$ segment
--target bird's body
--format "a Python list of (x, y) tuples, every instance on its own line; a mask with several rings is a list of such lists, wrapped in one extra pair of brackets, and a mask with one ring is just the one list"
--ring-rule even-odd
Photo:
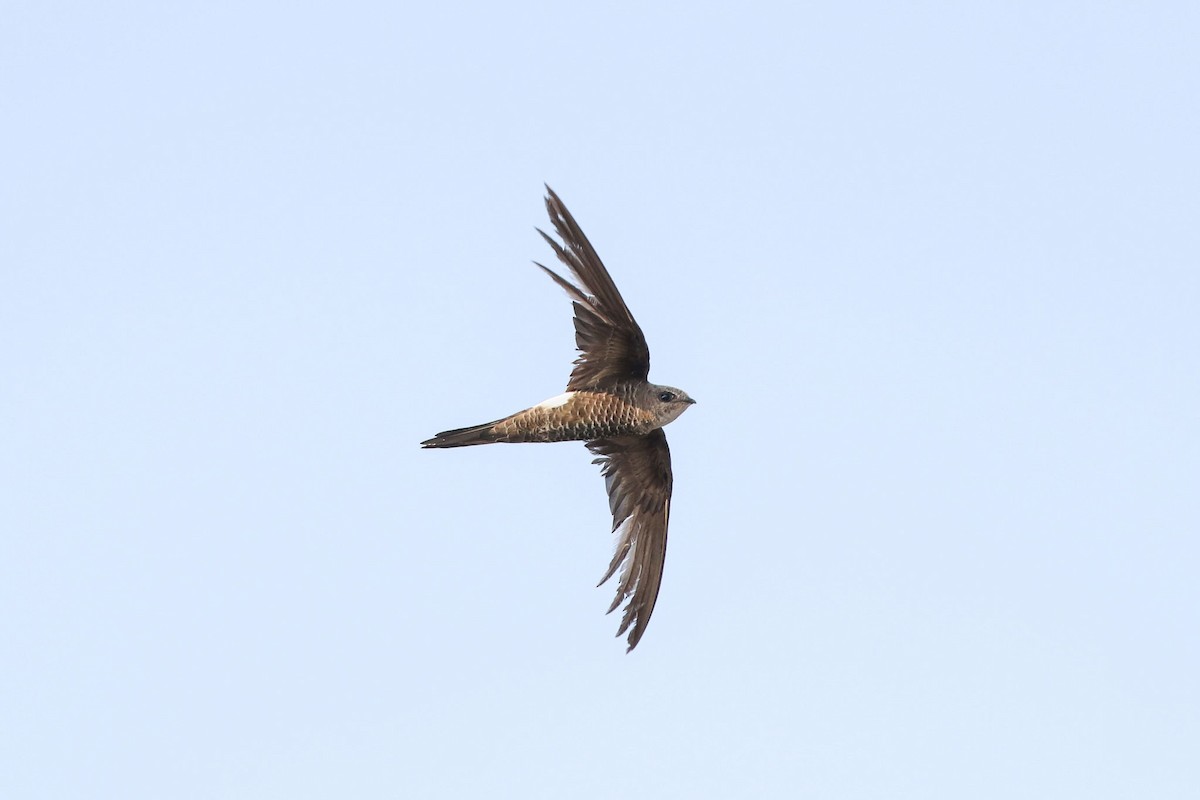
[(628, 601), (618, 635), (629, 629), (628, 645), (631, 651), (643, 634), (655, 604), (661, 580), (673, 483), (669, 451), (662, 429), (695, 402), (683, 390), (648, 383), (649, 353), (643, 336), (602, 262), (560, 199), (547, 186), (546, 206), (563, 245), (539, 231), (582, 286), (574, 285), (542, 265), (538, 264), (573, 300), (577, 346), (580, 352), (565, 393), (496, 421), (442, 432), (421, 444), (426, 448), (449, 448), (497, 443), (541, 443), (580, 440), (593, 452), (605, 478), (615, 532), (620, 531), (616, 551), (601, 584), (622, 568), (617, 594), (609, 612)]
[(648, 394), (654, 399), (645, 398), (647, 387), (659, 394), (668, 391), (678, 394), (678, 390), (646, 384), (639, 385), (625, 384), (603, 391), (570, 391), (499, 420), (481, 425), (443, 432), (424, 443), (424, 447), (452, 447), (491, 443), (543, 443), (580, 440), (584, 441), (621, 436), (643, 436), (665, 424), (657, 408), (661, 403), (652, 391)]

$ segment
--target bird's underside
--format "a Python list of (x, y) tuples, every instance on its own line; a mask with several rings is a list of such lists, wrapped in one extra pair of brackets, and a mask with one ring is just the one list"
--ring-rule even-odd
[(444, 448), (493, 443), (544, 443), (580, 440), (584, 441), (619, 436), (634, 436), (645, 435), (658, 426), (654, 415), (612, 392), (578, 391), (569, 392), (499, 420), (474, 426), (442, 432), (421, 444), (427, 448)]
[(613, 520), (612, 529), (618, 536), (616, 550), (601, 584), (620, 572), (617, 591), (609, 612), (625, 604), (618, 637), (628, 631), (628, 650), (635, 648), (644, 633), (658, 596), (665, 556), (670, 502), (673, 483), (669, 451), (662, 427), (675, 419), (695, 401), (680, 390), (648, 383), (649, 353), (642, 333), (598, 255), (559, 198), (547, 187), (546, 207), (562, 244), (539, 231), (579, 284), (571, 283), (542, 265), (538, 264), (572, 299), (578, 356), (565, 393), (494, 422), (441, 432), (421, 445), (426, 448), (451, 448), (496, 443), (584, 441), (603, 471)]

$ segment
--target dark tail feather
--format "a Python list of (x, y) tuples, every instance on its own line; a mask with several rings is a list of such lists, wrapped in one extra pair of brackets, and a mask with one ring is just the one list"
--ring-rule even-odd
[(503, 420), (498, 420), (480, 425), (446, 431), (439, 433), (434, 437), (421, 443), (422, 448), (448, 448), (487, 444), (500, 441), (500, 436), (493, 431), (493, 425)]

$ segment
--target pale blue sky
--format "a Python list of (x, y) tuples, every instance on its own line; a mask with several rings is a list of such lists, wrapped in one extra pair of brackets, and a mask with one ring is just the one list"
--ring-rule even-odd
[[(1200, 7), (1194, 3), (636, 4), (342, 4), (13, 2), (0, 29), (0, 544), (0, 796), (7, 798), (889, 798), (1192, 798), (1200, 781)], [(598, 248), (649, 338), (653, 380), (683, 387), (700, 402), (669, 429), (677, 486), (663, 594), (644, 641), (627, 657), (599, 580), (612, 547), (603, 483), (582, 444), (420, 451), (418, 442), (439, 430), (490, 420), (561, 392), (574, 355), (568, 299), (529, 262), (546, 259), (542, 181), (556, 188)]]

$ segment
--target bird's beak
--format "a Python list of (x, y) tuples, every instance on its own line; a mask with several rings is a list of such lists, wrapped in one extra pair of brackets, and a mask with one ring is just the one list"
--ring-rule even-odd
[(689, 404), (695, 404), (697, 400), (690, 398), (688, 398), (686, 402)]

